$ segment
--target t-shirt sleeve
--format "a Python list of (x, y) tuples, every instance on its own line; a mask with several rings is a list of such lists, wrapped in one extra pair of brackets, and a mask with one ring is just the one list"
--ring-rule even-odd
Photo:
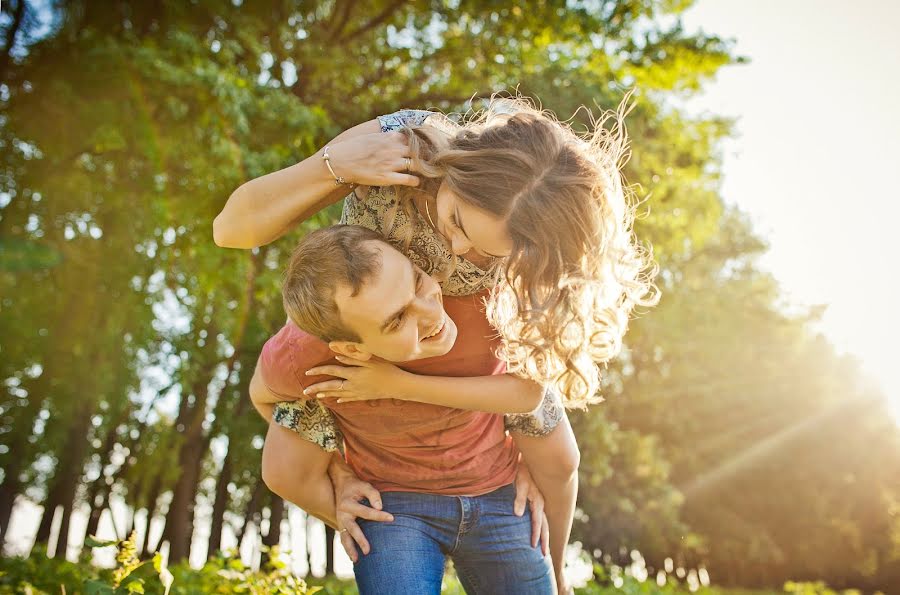
[(382, 132), (386, 132), (395, 131), (403, 127), (416, 126), (422, 125), (428, 117), (436, 113), (425, 110), (403, 109), (391, 114), (383, 115), (378, 117)]
[(309, 398), (303, 394), (304, 384), (298, 374), (296, 356), (296, 352), (299, 348), (296, 338), (292, 336), (290, 325), (286, 325), (282, 330), (267, 341), (262, 350), (259, 363), (259, 371), (263, 382), (269, 391), (280, 398), (287, 400), (304, 399)]

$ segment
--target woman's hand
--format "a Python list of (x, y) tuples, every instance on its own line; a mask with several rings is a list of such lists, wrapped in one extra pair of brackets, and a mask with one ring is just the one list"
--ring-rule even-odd
[(320, 382), (305, 388), (304, 393), (319, 398), (337, 398), (338, 403), (392, 398), (404, 399), (405, 389), (413, 375), (388, 362), (383, 361), (361, 360), (339, 355), (335, 358), (344, 365), (327, 365), (310, 368), (305, 375), (330, 375), (338, 379)]
[(405, 135), (399, 132), (380, 132), (358, 136), (342, 142), (331, 144), (328, 151), (331, 165), (335, 173), (350, 182), (365, 186), (385, 186), (396, 185), (417, 186), (420, 178), (410, 174), (411, 156)]
[(539, 536), (540, 537), (543, 555), (547, 555), (549, 546), (549, 524), (544, 513), (544, 497), (533, 480), (525, 464), (520, 460), (515, 481), (516, 493), (514, 504), (514, 512), (518, 517), (524, 514), (526, 504), (530, 504), (532, 523), (532, 532), (531, 541), (532, 547), (536, 547)]

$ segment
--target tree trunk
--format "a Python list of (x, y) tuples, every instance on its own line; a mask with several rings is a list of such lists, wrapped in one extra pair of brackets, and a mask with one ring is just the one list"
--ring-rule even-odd
[(202, 436), (196, 435), (188, 435), (182, 447), (179, 459), (179, 466), (182, 472), (174, 488), (173, 497), (166, 519), (164, 538), (170, 541), (169, 558), (170, 563), (176, 563), (188, 557), (191, 545), (193, 512), (197, 490), (200, 479), (201, 460), (204, 453), (197, 452), (198, 448), (202, 443)]
[(0, 54), (0, 81), (8, 82), (7, 73), (12, 50), (15, 44), (15, 38), (21, 26), (25, 12), (26, 0), (15, 0), (12, 16), (12, 21), (6, 33), (6, 37), (3, 50)]
[(212, 514), (210, 534), (207, 551), (207, 558), (217, 552), (221, 549), (221, 540), (224, 523), (224, 514), (227, 509), (229, 500), (228, 485), (231, 481), (232, 472), (231, 451), (230, 447), (226, 452), (222, 469), (217, 480), (214, 504)]
[(237, 534), (237, 546), (240, 547), (242, 541), (248, 526), (252, 521), (258, 509), (259, 501), (263, 493), (264, 485), (262, 481), (257, 481), (256, 485), (249, 501), (246, 507), (244, 515), (244, 521)]
[(48, 552), (49, 556), (54, 557), (59, 555), (65, 559), (68, 542), (71, 515), (76, 503), (78, 488), (82, 477), (83, 465), (87, 443), (84, 437), (88, 434), (90, 427), (90, 410), (85, 406), (72, 425), (69, 435), (68, 446), (65, 451), (65, 458), (60, 461), (60, 466), (64, 474), (60, 477), (63, 512), (57, 544), (54, 552)]
[(326, 576), (332, 575), (334, 574), (335, 530), (329, 526), (325, 524), (326, 563), (325, 572)]
[(106, 493), (103, 493), (99, 502), (96, 501), (97, 496), (96, 491), (89, 496), (88, 501), (90, 507), (90, 513), (86, 529), (86, 536), (96, 536), (99, 524), (102, 514), (106, 506)]
[[(151, 551), (149, 549), (149, 537), (152, 521), (156, 513), (157, 507), (157, 502), (161, 492), (162, 484), (161, 477), (157, 476), (152, 487), (147, 503), (147, 517), (144, 534), (140, 550), (142, 559), (146, 559), (150, 557)], [(152, 552), (156, 551), (157, 545)]]
[(61, 504), (61, 498), (55, 489), (51, 491), (43, 504), (43, 510), (35, 540), (35, 545), (48, 545), (52, 525), (57, 509)]
[(9, 473), (0, 487), (0, 548), (1, 550), (5, 542), (6, 531), (10, 521), (16, 498), (21, 489), (21, 484), (18, 480), (18, 472), (14, 470), (4, 469), (5, 472)]
[[(284, 516), (285, 506), (284, 500), (272, 492), (269, 510), (270, 508), (269, 528), (262, 541), (263, 545), (269, 548), (278, 546), (280, 542), (281, 532), (281, 523)], [(270, 558), (269, 553), (264, 551), (262, 555), (261, 563), (261, 567), (265, 566), (268, 562)]]

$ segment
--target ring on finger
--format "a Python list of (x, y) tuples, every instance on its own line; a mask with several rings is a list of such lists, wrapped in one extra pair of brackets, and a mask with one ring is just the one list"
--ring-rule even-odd
[(411, 170), (411, 159), (408, 157), (405, 158), (405, 162), (406, 168), (405, 166), (405, 171), (408, 172)]
[(344, 386), (345, 379), (343, 380), (342, 380), (338, 390), (343, 390)]

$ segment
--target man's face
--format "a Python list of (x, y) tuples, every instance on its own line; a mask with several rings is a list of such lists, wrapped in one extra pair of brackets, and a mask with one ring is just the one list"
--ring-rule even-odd
[(371, 246), (380, 252), (382, 260), (381, 270), (364, 284), (356, 296), (351, 296), (350, 287), (342, 286), (337, 289), (335, 298), (343, 323), (358, 334), (361, 339), (360, 344), (341, 341), (332, 342), (332, 346), (370, 354), (388, 361), (401, 362), (444, 355), (453, 347), (457, 336), (457, 326), (444, 310), (440, 286), (433, 278), (417, 267), (406, 257), (386, 244), (372, 241)]

